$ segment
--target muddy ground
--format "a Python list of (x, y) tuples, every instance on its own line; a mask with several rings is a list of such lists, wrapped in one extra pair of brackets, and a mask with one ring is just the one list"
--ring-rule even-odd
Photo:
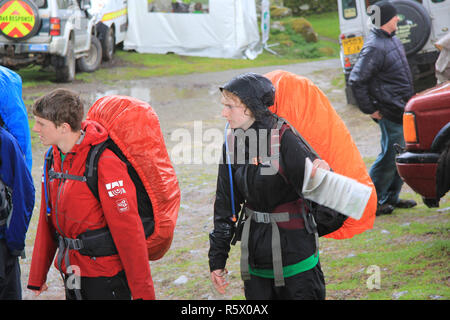
[[(364, 159), (374, 159), (379, 151), (379, 131), (377, 125), (355, 107), (346, 104), (340, 65), (338, 59), (277, 67), (268, 67), (179, 76), (143, 79), (132, 81), (117, 82), (111, 85), (100, 83), (91, 83), (55, 84), (24, 89), (24, 99), (32, 100), (57, 87), (69, 88), (80, 92), (89, 107), (97, 99), (105, 95), (116, 94), (128, 95), (149, 102), (159, 115), (162, 129), (170, 156), (177, 157), (172, 151), (180, 142), (177, 132), (191, 133), (191, 164), (185, 164), (173, 158), (182, 193), (182, 201), (171, 254), (159, 261), (151, 263), (157, 298), (168, 299), (184, 296), (180, 294), (174, 295), (175, 290), (180, 291), (185, 280), (203, 278), (205, 286), (209, 286), (207, 258), (208, 244), (208, 233), (212, 228), (212, 220), (217, 164), (195, 164), (198, 155), (207, 150), (220, 150), (222, 141), (208, 142), (194, 138), (194, 130), (200, 129), (204, 132), (215, 127), (217, 132), (222, 132), (225, 122), (220, 115), (220, 110), (218, 86), (240, 73), (248, 71), (264, 73), (277, 69), (284, 69), (309, 78), (324, 91), (348, 127)], [(37, 142), (34, 148), (34, 159), (33, 174), (37, 192), (35, 213), (27, 237), (27, 258), (21, 261), (22, 267), (22, 281), (24, 299), (34, 299), (33, 293), (25, 289), (30, 265), (39, 209), (41, 172), (44, 148)], [(59, 273), (52, 267), (48, 277), (49, 290), (41, 295), (38, 299), (64, 299), (64, 291)], [(170, 269), (179, 264), (192, 263), (190, 274), (170, 274)], [(195, 297), (199, 299), (213, 299), (218, 298), (210, 288), (201, 290)], [(242, 295), (242, 286), (240, 281), (236, 281), (229, 289)], [(231, 293), (224, 298), (234, 297)], [(238, 267), (234, 272), (240, 273)]]

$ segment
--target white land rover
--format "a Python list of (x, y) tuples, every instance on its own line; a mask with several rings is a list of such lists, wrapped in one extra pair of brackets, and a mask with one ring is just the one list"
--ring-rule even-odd
[[(396, 8), (400, 19), (396, 35), (404, 45), (408, 60), (414, 79), (415, 92), (418, 92), (435, 85), (435, 62), (440, 52), (433, 44), (450, 30), (450, 0), (391, 0)], [(340, 26), (340, 40), (341, 50), (340, 55), (346, 83), (353, 67), (357, 60), (365, 38), (368, 34), (372, 26), (367, 10), (372, 5), (380, 0), (338, 0), (338, 6)], [(350, 87), (346, 86), (347, 103), (356, 104)]]
[(127, 0), (91, 0), (92, 5), (89, 12), (96, 17), (97, 35), (101, 42), (103, 50), (103, 58), (106, 62), (112, 60), (115, 51), (115, 47), (123, 43), (125, 39), (128, 27), (128, 5)]
[(0, 64), (15, 70), (31, 65), (53, 66), (55, 70), (57, 82), (70, 82), (74, 80), (77, 66), (80, 71), (91, 72), (96, 70), (100, 66), (102, 54), (102, 47), (96, 35), (95, 20), (87, 11), (90, 7), (90, 0), (0, 0)]

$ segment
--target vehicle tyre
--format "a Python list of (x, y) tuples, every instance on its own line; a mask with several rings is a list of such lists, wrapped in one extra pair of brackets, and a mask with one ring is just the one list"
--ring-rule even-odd
[(429, 208), (438, 208), (439, 206), (439, 199), (431, 199), (422, 197), (422, 199), (425, 205)]
[[(0, 0), (0, 17), (2, 21), (9, 21), (8, 16), (21, 16), (26, 15), (27, 21), (15, 26), (11, 25), (10, 22), (2, 22), (0, 25), (0, 35), (2, 35), (8, 39), (13, 40), (25, 40), (33, 36), (37, 33), (41, 26), (38, 8), (34, 2), (29, 0), (12, 1), (10, 0)], [(11, 6), (21, 6), (20, 10), (16, 10), (18, 9)], [(21, 11), (21, 14), (17, 13)]]
[(106, 61), (111, 61), (113, 58), (115, 51), (115, 33), (113, 28), (108, 28), (102, 42), (103, 55), (103, 59)]
[(399, 0), (392, 3), (397, 9), (400, 20), (398, 23), (398, 29), (395, 35), (402, 41), (407, 56), (410, 56), (420, 51), (427, 42), (431, 32), (431, 19), (429, 15), (421, 4), (414, 1), (406, 0)]
[(56, 72), (56, 78), (57, 82), (72, 82), (75, 78), (76, 69), (75, 62), (74, 48), (73, 39), (69, 39), (67, 53), (65, 57), (57, 57), (55, 66)]
[(436, 173), (436, 191), (438, 199), (444, 196), (450, 189), (450, 143), (449, 141), (440, 156), (438, 161), (438, 165)]
[(80, 71), (85, 72), (93, 72), (99, 68), (102, 61), (102, 45), (96, 36), (92, 35), (91, 40), (91, 45), (89, 49), (88, 55), (77, 60), (77, 66)]

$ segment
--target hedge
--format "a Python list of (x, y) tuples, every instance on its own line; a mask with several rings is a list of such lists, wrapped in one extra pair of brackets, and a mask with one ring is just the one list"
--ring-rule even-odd
[(320, 13), (333, 11), (337, 11), (337, 0), (284, 0), (284, 6), (289, 8), (292, 10), (292, 14), (296, 16), (301, 16), (308, 15), (316, 13)]

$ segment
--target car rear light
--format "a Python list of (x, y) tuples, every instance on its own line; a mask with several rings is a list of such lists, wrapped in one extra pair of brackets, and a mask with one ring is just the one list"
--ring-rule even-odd
[(416, 126), (415, 117), (414, 113), (406, 112), (403, 115), (403, 127), (405, 142), (408, 143), (417, 143), (417, 137)]
[(346, 38), (345, 34), (341, 34), (340, 37), (341, 40)]
[(351, 67), (351, 63), (349, 58), (347, 57), (344, 58), (345, 63), (344, 67), (348, 68)]
[(59, 36), (61, 33), (61, 22), (59, 18), (50, 18), (50, 35), (53, 36)]

